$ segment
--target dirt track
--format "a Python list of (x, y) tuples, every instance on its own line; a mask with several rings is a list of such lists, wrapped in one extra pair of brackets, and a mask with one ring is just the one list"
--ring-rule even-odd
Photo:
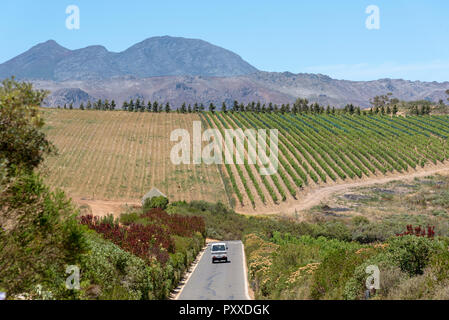
[[(282, 213), (287, 214), (307, 210), (317, 205), (331, 197), (335, 193), (350, 189), (352, 188), (385, 183), (396, 180), (406, 180), (413, 179), (417, 177), (422, 177), (435, 174), (449, 174), (449, 165), (446, 163), (441, 165), (417, 170), (416, 172), (412, 172), (401, 174), (397, 174), (376, 178), (370, 178), (359, 181), (315, 188), (305, 192), (301, 197), (301, 198), (288, 206), (280, 206), (280, 209), (276, 211), (266, 212), (261, 211), (261, 214), (265, 215)], [(241, 214), (249, 214), (248, 212), (242, 211), (236, 211)]]
[(126, 210), (126, 207), (137, 207), (141, 206), (141, 203), (137, 201), (129, 201), (127, 202), (123, 201), (101, 200), (81, 199), (77, 198), (73, 198), (73, 201), (80, 206), (88, 206), (90, 209), (93, 215), (102, 217), (111, 214), (117, 217)]
[[(422, 177), (435, 174), (449, 174), (449, 163), (445, 163), (437, 166), (433, 166), (404, 174), (397, 173), (386, 176), (369, 178), (358, 181), (311, 188), (298, 195), (299, 199), (295, 201), (279, 205), (279, 209), (275, 211), (272, 210), (273, 207), (267, 208), (259, 208), (258, 213), (254, 213), (254, 211), (248, 212), (244, 210), (236, 210), (237, 213), (249, 215), (290, 214), (307, 210), (330, 198), (334, 194), (341, 191), (348, 190), (352, 188), (385, 183), (396, 180), (408, 180), (417, 177)], [(141, 206), (140, 202), (136, 200), (123, 201), (117, 200), (96, 200), (73, 198), (74, 202), (80, 205), (85, 205), (89, 206), (92, 213), (97, 216), (103, 216), (111, 214), (117, 217), (125, 211), (126, 207)]]

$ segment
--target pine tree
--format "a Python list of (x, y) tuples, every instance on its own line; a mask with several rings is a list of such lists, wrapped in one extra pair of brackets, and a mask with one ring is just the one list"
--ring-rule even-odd
[(158, 112), (158, 103), (156, 100), (153, 104), (153, 112), (156, 113)]
[(141, 102), (139, 98), (137, 98), (135, 104), (135, 111), (140, 111), (141, 107)]
[(233, 106), (232, 108), (232, 112), (237, 112), (239, 109), (239, 105), (237, 100), (234, 100)]
[(167, 102), (165, 106), (165, 111), (166, 113), (170, 113), (171, 109), (169, 102)]
[(393, 108), (392, 113), (394, 114), (392, 115), (396, 115), (398, 111), (398, 109), (397, 105), (394, 105)]
[(152, 110), (152, 106), (151, 101), (148, 101), (146, 108), (146, 109), (147, 112), (151, 112)]
[(84, 109), (84, 104), (82, 101), (80, 105), (80, 110), (84, 110), (85, 108)]
[(88, 109), (86, 110), (91, 110), (92, 109), (92, 105), (90, 100), (88, 100), (86, 108)]
[(73, 103), (71, 103), (70, 102), (69, 109), (73, 109)]
[(214, 104), (211, 102), (209, 106), (209, 111), (213, 113), (215, 112), (215, 108), (216, 108)]
[(128, 104), (125, 100), (122, 105), (122, 110), (127, 111), (128, 111)]
[(181, 111), (180, 109), (181, 113), (186, 113), (186, 106), (185, 102), (184, 102), (181, 107)]
[(227, 107), (225, 102), (223, 102), (222, 105), (222, 111), (225, 113), (227, 113)]
[(115, 100), (113, 100), (111, 101), (110, 110), (115, 110), (116, 109), (116, 105)]

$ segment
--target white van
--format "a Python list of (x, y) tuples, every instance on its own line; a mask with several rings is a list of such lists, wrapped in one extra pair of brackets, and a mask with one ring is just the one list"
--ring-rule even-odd
[(214, 263), (217, 261), (222, 261), (227, 262), (228, 260), (228, 256), (227, 252), (228, 248), (226, 244), (227, 243), (215, 243), (211, 244), (211, 249), (212, 263)]

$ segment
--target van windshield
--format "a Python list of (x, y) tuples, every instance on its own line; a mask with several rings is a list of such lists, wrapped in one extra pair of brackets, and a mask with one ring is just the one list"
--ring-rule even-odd
[(226, 250), (225, 245), (214, 245), (211, 250), (214, 251), (224, 251)]

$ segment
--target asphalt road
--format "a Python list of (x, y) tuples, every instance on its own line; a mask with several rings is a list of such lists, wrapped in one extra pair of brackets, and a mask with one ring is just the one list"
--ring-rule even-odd
[(178, 300), (248, 300), (247, 281), (245, 270), (243, 252), (243, 245), (241, 241), (228, 241), (228, 263), (220, 262), (212, 264), (210, 246), (208, 246), (193, 272), (179, 295)]

